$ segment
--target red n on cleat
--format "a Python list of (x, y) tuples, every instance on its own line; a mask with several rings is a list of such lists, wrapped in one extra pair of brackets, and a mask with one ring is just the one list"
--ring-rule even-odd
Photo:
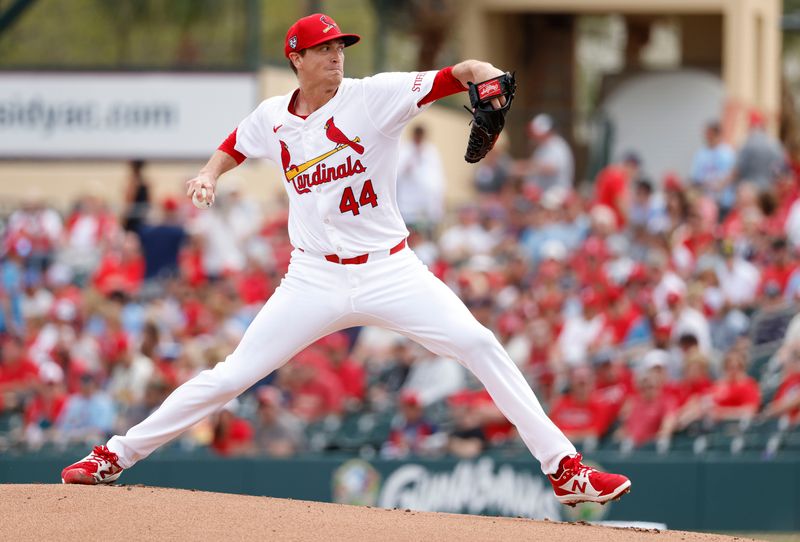
[(602, 504), (615, 499), (630, 491), (631, 483), (629, 479), (622, 475), (605, 473), (583, 464), (581, 454), (577, 454), (573, 457), (567, 457), (562, 460), (557, 476), (553, 475), (548, 476), (554, 490), (556, 497), (562, 504), (575, 506), (573, 505), (584, 502), (593, 502)]

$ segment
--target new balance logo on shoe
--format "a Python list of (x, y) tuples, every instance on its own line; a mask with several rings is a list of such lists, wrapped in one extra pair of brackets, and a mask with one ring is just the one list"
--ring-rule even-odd
[(617, 499), (630, 490), (631, 483), (627, 477), (621, 475), (605, 473), (594, 468), (583, 464), (581, 455), (577, 454), (573, 457), (567, 457), (563, 459), (559, 468), (559, 477), (549, 476), (556, 497), (562, 504), (573, 506), (582, 502), (595, 502), (601, 504)]

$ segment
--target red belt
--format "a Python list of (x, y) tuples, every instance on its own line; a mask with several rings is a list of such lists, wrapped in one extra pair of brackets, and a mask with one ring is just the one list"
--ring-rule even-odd
[[(348, 258), (341, 258), (335, 254), (324, 255), (325, 259), (330, 262), (345, 265), (355, 265), (367, 263), (367, 262), (371, 254), (364, 254)], [(387, 255), (392, 255), (400, 251), (406, 247), (406, 239), (404, 239), (389, 250)], [(373, 255), (378, 255), (382, 253), (377, 251), (377, 253), (373, 253)], [(383, 252), (384, 256), (387, 253)]]

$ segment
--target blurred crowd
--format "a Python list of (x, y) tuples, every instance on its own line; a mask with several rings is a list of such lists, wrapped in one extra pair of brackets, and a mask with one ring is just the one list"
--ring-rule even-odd
[[(401, 153), (397, 198), (411, 231), (409, 244), (432, 271), (458, 293), (479, 321), (493, 330), (531, 385), (546, 411), (571, 440), (583, 444), (611, 442), (630, 449), (726, 423), (778, 421), (787, 426), (800, 423), (800, 320), (795, 315), (800, 296), (800, 167), (764, 129), (764, 119), (753, 113), (748, 134), (739, 149), (726, 144), (717, 122), (707, 124), (687, 176), (649, 177), (644, 159), (632, 148), (586, 183), (576, 183), (572, 150), (548, 115), (537, 115), (528, 126), (534, 149), (529, 158), (514, 161), (500, 145), (475, 168), (473, 203), (445, 213), (441, 163), (423, 128), (416, 129)], [(290, 256), (286, 210), (268, 213), (243, 195), (237, 182), (222, 180), (215, 206), (198, 212), (185, 197), (153, 201), (144, 163), (132, 162), (124, 208), (115, 211), (94, 195), (83, 196), (64, 216), (41, 201), (27, 201), (3, 220), (0, 288), (0, 449), (100, 443), (144, 419), (180, 384), (224, 359), (286, 272)], [(314, 433), (355, 415), (373, 414), (389, 420), (377, 452), (386, 457), (449, 454), (466, 458), (520, 440), (481, 385), (455, 360), (437, 357), (400, 335), (377, 328), (353, 328), (321, 339), (176, 441), (182, 449), (207, 448), (223, 455), (260, 454), (282, 456), (331, 448)]]

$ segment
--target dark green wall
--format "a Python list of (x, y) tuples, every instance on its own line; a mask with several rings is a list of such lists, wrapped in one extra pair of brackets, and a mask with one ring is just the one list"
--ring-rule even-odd
[[(379, 495), (387, 496), (390, 479), (396, 482), (403, 473), (407, 481), (396, 494), (412, 501), (392, 500), (389, 507), (434, 507), (441, 510), (499, 515), (524, 515), (570, 520), (579, 519), (660, 522), (672, 529), (742, 531), (800, 531), (800, 458), (765, 461), (723, 457), (685, 458), (652, 456), (621, 461), (619, 457), (593, 457), (606, 469), (624, 473), (632, 479), (632, 494), (609, 506), (588, 505), (574, 511), (553, 502), (547, 483), (534, 462), (486, 458), (479, 461), (458, 462), (454, 460), (386, 461), (378, 460), (363, 462), (333, 457), (286, 460), (252, 459), (222, 459), (201, 454), (186, 455), (163, 453), (143, 461), (122, 476), (120, 483), (149, 485), (332, 502), (336, 490), (339, 501), (380, 505)], [(4, 455), (0, 460), (0, 483), (58, 483), (61, 467), (75, 460), (75, 456), (29, 455), (21, 456)]]

